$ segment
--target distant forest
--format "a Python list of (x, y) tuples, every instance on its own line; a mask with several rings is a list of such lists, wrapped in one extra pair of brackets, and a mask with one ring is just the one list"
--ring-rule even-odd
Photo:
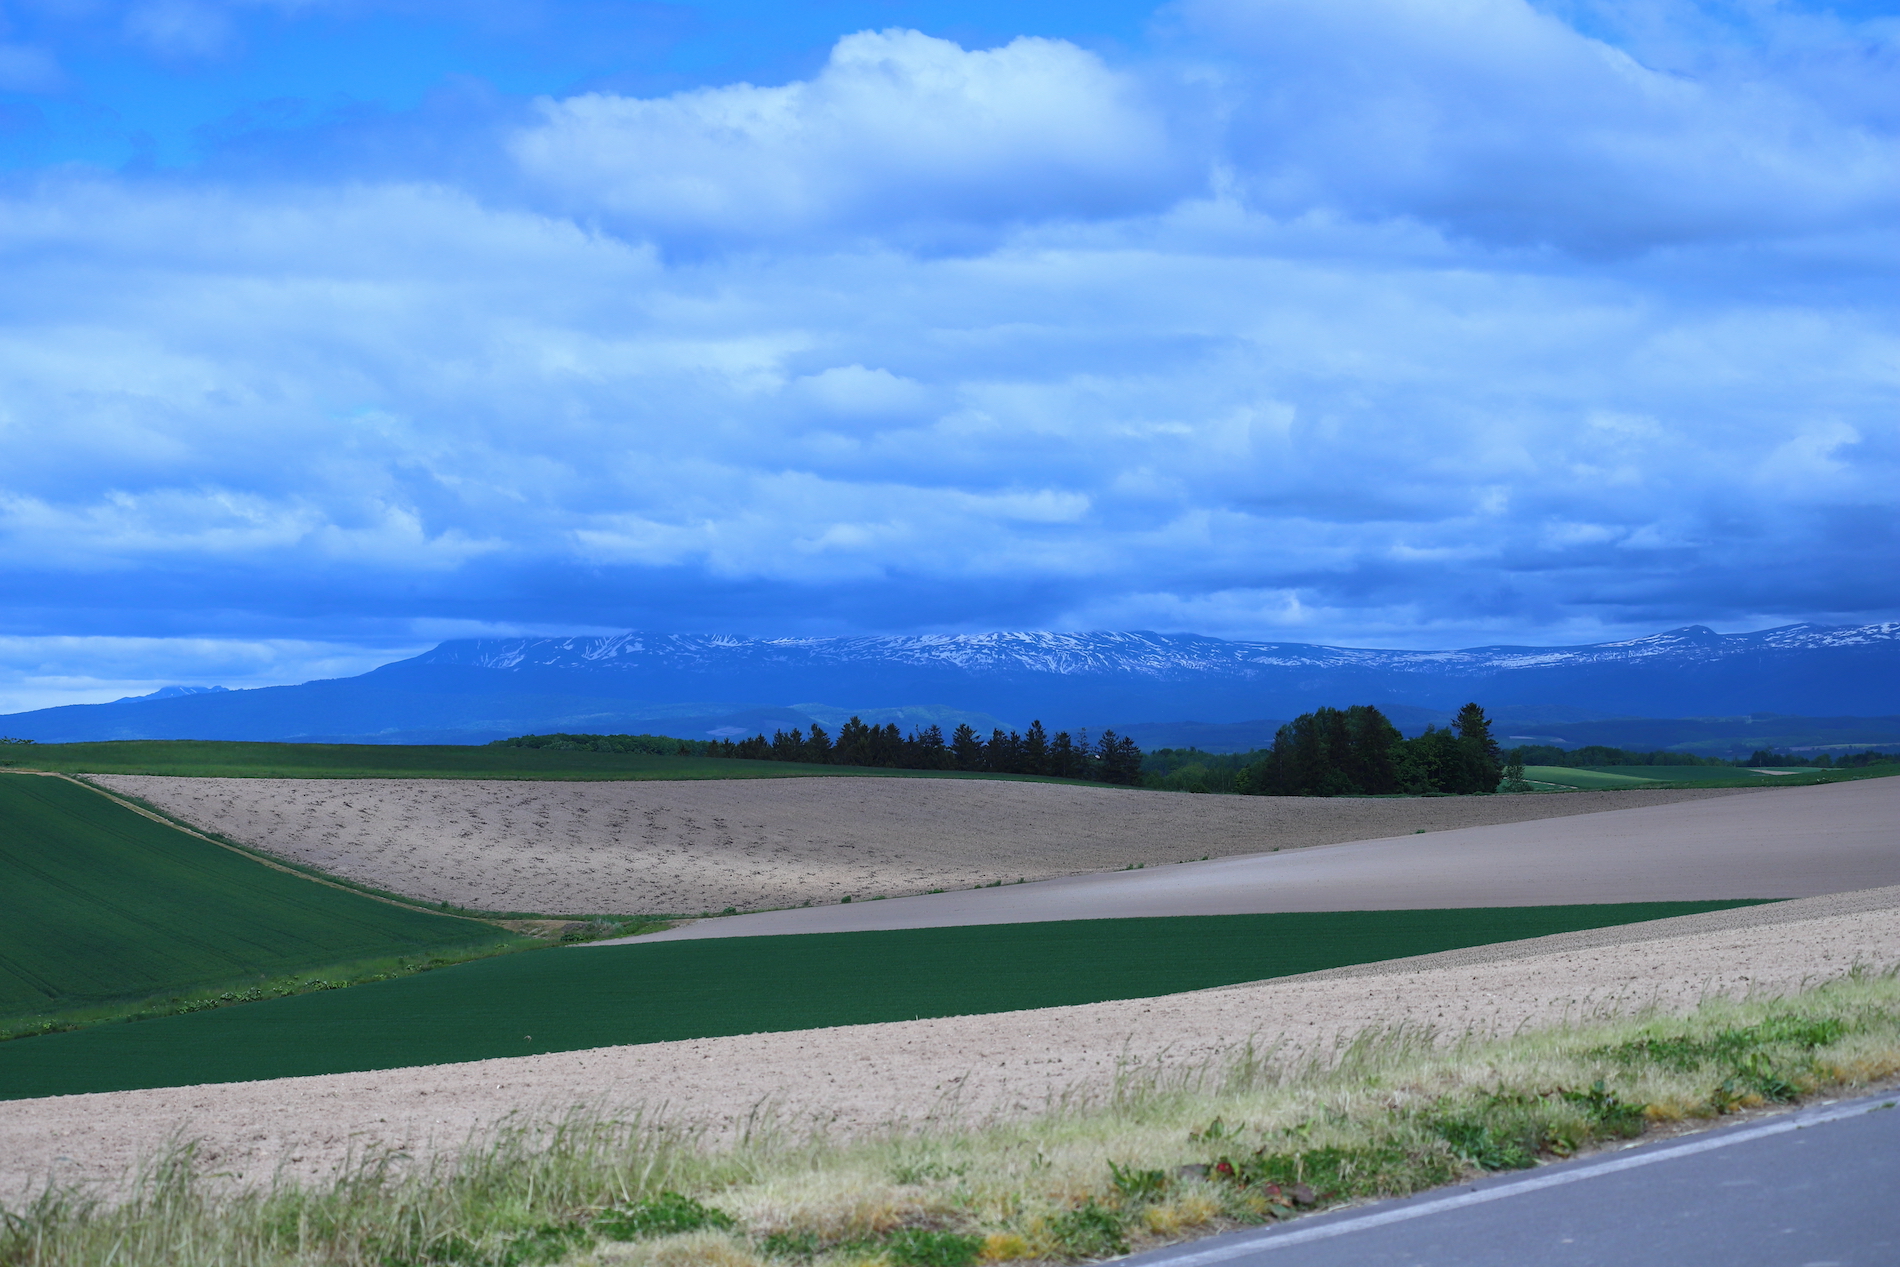
[(1308, 796), (1404, 794), (1477, 794), (1494, 792), (1504, 777), (1504, 758), (1483, 709), (1473, 702), (1459, 710), (1450, 729), (1431, 728), (1409, 740), (1375, 707), (1359, 704), (1343, 710), (1322, 707), (1283, 726), (1261, 760), (1237, 773), (1234, 789), (1242, 794)]
[(1481, 706), (1468, 704), (1449, 729), (1432, 729), (1406, 740), (1376, 707), (1320, 708), (1282, 727), (1271, 748), (1228, 754), (1168, 748), (1144, 754), (1132, 740), (1107, 730), (1092, 744), (1086, 731), (1049, 736), (1039, 721), (1023, 733), (995, 729), (987, 741), (963, 724), (946, 740), (936, 725), (903, 736), (894, 724), (874, 727), (853, 716), (833, 739), (821, 725), (739, 740), (690, 740), (654, 735), (549, 734), (494, 740), (494, 746), (787, 761), (821, 764), (1055, 776), (1180, 792), (1276, 795), (1470, 794), (1493, 791), (1529, 766), (1800, 766), (1854, 768), (1900, 760), (1900, 755), (1877, 752), (1807, 758), (1761, 750), (1742, 762), (1667, 751), (1635, 752), (1600, 745), (1570, 750), (1540, 744), (1500, 751)]
[(1450, 729), (1431, 728), (1408, 740), (1377, 707), (1358, 705), (1342, 710), (1322, 706), (1281, 727), (1272, 747), (1239, 754), (1210, 754), (1191, 750), (1164, 749), (1150, 756), (1145, 763), (1142, 786), (1162, 790), (1290, 796), (1477, 794), (1495, 791), (1506, 776), (1505, 757), (1490, 732), (1490, 722), (1476, 703), (1461, 708)]
[(702, 741), (647, 735), (534, 734), (494, 741), (499, 746), (761, 760), (885, 768), (1035, 775), (1133, 785), (1141, 781), (1143, 753), (1133, 740), (1107, 729), (1092, 744), (1086, 729), (1073, 736), (1065, 731), (1050, 735), (1038, 719), (1024, 733), (996, 728), (987, 741), (967, 724), (959, 725), (947, 740), (936, 724), (903, 735), (895, 724), (871, 725), (854, 716), (840, 727), (835, 741), (821, 724), (813, 723), (808, 733), (799, 728), (740, 740)]
[(1900, 760), (1900, 755), (1869, 751), (1835, 757), (1825, 753), (1812, 757), (1802, 757), (1765, 749), (1755, 751), (1749, 758), (1733, 760), (1664, 750), (1640, 752), (1595, 745), (1568, 750), (1548, 745), (1528, 745), (1509, 751), (1508, 758), (1521, 764), (1573, 768), (1616, 766), (1786, 767), (1857, 768)]
[[(1334, 763), (1327, 753), (1339, 745), (1325, 741), (1326, 730), (1350, 729), (1350, 713), (1323, 709), (1296, 720), (1277, 737), (1275, 748), (1218, 754), (1192, 748), (1164, 748), (1149, 753), (1144, 759), (1141, 786), (1149, 789), (1190, 792), (1308, 795), (1343, 794), (1305, 791), (1269, 792), (1272, 771), (1316, 769)], [(1571, 768), (1621, 766), (1807, 767), (1845, 769), (1900, 762), (1900, 754), (1872, 751), (1834, 757), (1824, 753), (1811, 758), (1760, 750), (1744, 761), (1702, 757), (1673, 751), (1637, 752), (1599, 745), (1567, 750), (1552, 746), (1536, 745), (1503, 750), (1499, 755), (1504, 782), (1520, 778), (1523, 766), (1538, 765)], [(1411, 740), (1400, 739), (1390, 767), (1401, 791), (1451, 791), (1441, 783), (1433, 789), (1421, 786), (1434, 769), (1444, 770), (1449, 750), (1467, 738), (1453, 729), (1423, 735)], [(1361, 726), (1377, 731), (1377, 723), (1363, 718)], [(1349, 766), (1339, 773), (1347, 781), (1354, 777)]]

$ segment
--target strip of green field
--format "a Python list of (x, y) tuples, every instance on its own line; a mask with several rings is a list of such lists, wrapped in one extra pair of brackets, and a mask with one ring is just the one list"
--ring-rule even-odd
[(1554, 784), (1559, 786), (1595, 790), (1599, 789), (1655, 787), (1662, 781), (1655, 778), (1577, 768), (1545, 766), (1525, 766), (1524, 777), (1533, 782)]
[(706, 780), (803, 777), (908, 777), (1070, 782), (1030, 776), (904, 770), (767, 761), (482, 746), (309, 744), (187, 740), (137, 740), (89, 743), (25, 745), (0, 749), (0, 767), (83, 773), (276, 778), (412, 778), (562, 780)]
[(1746, 905), (1734, 901), (1509, 908), (1312, 913), (1101, 920), (625, 944), (503, 956), (354, 988), (0, 1043), (0, 1099), (381, 1069), (670, 1040), (1006, 1011), (1159, 995), (1476, 945)]
[(0, 774), (0, 1017), (37, 1016), (392, 957), (503, 948), (523, 940), (491, 925), (391, 903), (307, 879), (147, 818), (64, 778)]
[(1777, 774), (1761, 774), (1750, 768), (1707, 766), (1607, 766), (1585, 767), (1525, 766), (1525, 778), (1530, 781), (1591, 790), (1625, 788), (1798, 786), (1900, 775), (1900, 766), (1847, 769), (1810, 768)]

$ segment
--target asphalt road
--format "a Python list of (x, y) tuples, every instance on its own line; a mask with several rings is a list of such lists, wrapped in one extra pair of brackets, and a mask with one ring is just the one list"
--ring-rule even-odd
[(1481, 1181), (1475, 1184), (1186, 1244), (1124, 1260), (1145, 1267), (1582, 1267), (1891, 1267), (1900, 1264), (1900, 1094), (1892, 1092)]

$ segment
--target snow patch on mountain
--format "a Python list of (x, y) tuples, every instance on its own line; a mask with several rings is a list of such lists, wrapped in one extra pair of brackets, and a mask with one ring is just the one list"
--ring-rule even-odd
[(1037, 631), (825, 638), (752, 638), (730, 635), (624, 633), (594, 637), (464, 640), (445, 643), (414, 661), (506, 670), (528, 668), (636, 671), (660, 666), (711, 670), (728, 666), (885, 664), (953, 669), (975, 674), (1125, 675), (1161, 679), (1212, 674), (1248, 678), (1263, 669), (1342, 668), (1479, 676), (1532, 669), (1650, 661), (1711, 662), (1735, 657), (1900, 642), (1900, 621), (1851, 626), (1798, 625), (1727, 635), (1698, 624), (1634, 639), (1567, 647), (1492, 646), (1452, 650), (1365, 649), (1291, 643), (1263, 643), (1140, 631), (1071, 633)]

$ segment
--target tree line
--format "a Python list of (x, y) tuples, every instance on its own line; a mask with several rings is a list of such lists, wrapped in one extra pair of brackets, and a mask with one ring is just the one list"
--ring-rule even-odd
[(1825, 768), (1861, 768), (1878, 764), (1900, 763), (1900, 754), (1871, 751), (1833, 756), (1825, 752), (1809, 758), (1765, 750), (1758, 750), (1744, 762), (1737, 763), (1748, 767), (1781, 766)]
[[(1376, 706), (1356, 705), (1343, 710), (1323, 706), (1281, 727), (1260, 760), (1236, 772), (1233, 779), (1234, 791), (1252, 795), (1318, 796), (1404, 794), (1480, 794), (1494, 792), (1507, 775), (1504, 754), (1491, 733), (1489, 721), (1480, 705), (1472, 702), (1461, 708), (1449, 728), (1428, 727), (1424, 733), (1407, 740)], [(1516, 763), (1514, 782), (1521, 781), (1521, 763)]]
[(778, 761), (863, 767), (1040, 775), (1130, 785), (1140, 782), (1143, 753), (1131, 738), (1106, 730), (1092, 742), (1087, 731), (1049, 733), (1038, 719), (1024, 732), (996, 728), (986, 740), (967, 724), (958, 725), (948, 739), (936, 723), (904, 735), (894, 722), (879, 727), (854, 716), (840, 726), (835, 740), (821, 723), (738, 740), (690, 740), (648, 735), (531, 734), (492, 742), (499, 746)]

